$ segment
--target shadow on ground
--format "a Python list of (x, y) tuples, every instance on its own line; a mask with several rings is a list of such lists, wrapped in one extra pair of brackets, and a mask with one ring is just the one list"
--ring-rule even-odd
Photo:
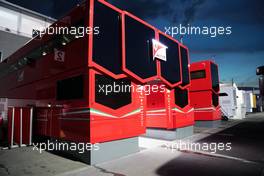
[(157, 174), (162, 176), (173, 175), (200, 175), (214, 175), (236, 176), (236, 175), (243, 176), (260, 176), (264, 175), (263, 169), (264, 167), (264, 114), (260, 114), (257, 116), (252, 117), (254, 118), (249, 118), (242, 122), (234, 126), (219, 132), (197, 141), (199, 143), (231, 143), (232, 150), (228, 151), (217, 151), (216, 153), (226, 157), (217, 157), (214, 155), (204, 155), (203, 153), (197, 152), (182, 153), (180, 156), (170, 161), (159, 168), (156, 171)]

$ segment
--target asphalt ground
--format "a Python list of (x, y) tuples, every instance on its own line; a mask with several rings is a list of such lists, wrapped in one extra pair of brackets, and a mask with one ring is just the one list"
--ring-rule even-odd
[[(78, 175), (82, 176), (105, 175), (124, 176), (153, 175), (168, 176), (166, 175), (205, 176), (209, 175), (234, 176), (264, 176), (264, 113), (259, 113), (255, 114), (249, 114), (245, 120), (239, 120), (223, 121), (219, 127), (215, 128), (194, 128), (194, 135), (184, 139), (183, 142), (192, 142), (196, 144), (209, 144), (230, 143), (231, 150), (219, 150), (211, 151), (187, 149), (178, 148), (173, 146), (169, 147), (165, 145), (161, 145), (150, 149), (144, 149), (137, 153), (114, 160), (93, 166), (89, 166), (78, 161), (74, 161), (45, 151), (41, 154), (37, 151), (33, 151), (31, 147), (25, 147), (8, 150), (0, 150), (0, 176), (12, 175), (17, 176), (29, 175), (44, 176), (58, 175), (63, 176), (71, 176)], [(174, 140), (171, 144), (180, 142)]]

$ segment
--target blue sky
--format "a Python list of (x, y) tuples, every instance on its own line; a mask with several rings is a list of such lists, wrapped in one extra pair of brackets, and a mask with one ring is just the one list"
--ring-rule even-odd
[[(260, 0), (220, 0), (222, 1), (214, 0), (109, 0), (109, 2), (136, 15), (165, 32), (164, 26), (177, 26), (180, 24), (188, 24), (201, 27), (206, 26), (232, 26), (232, 34), (212, 38), (208, 36), (200, 35), (185, 35), (183, 38), (184, 44), (188, 46), (190, 50), (191, 58), (192, 62), (205, 59), (212, 58), (218, 63), (219, 67), (221, 81), (229, 81), (233, 78), (235, 82), (242, 86), (258, 86), (258, 78), (255, 73), (257, 66), (264, 65), (264, 37), (263, 33), (264, 25), (264, 1)], [(64, 14), (81, 0), (70, 1), (60, 0), (46, 0), (41, 2), (32, 0), (25, 0), (21, 2), (20, 0), (9, 0), (9, 1), (52, 17), (58, 18)], [(179, 39), (179, 35), (174, 38)]]
[[(206, 59), (211, 58), (218, 63), (221, 81), (231, 81), (233, 79), (241, 86), (254, 86), (258, 87), (258, 78), (256, 75), (256, 67), (264, 64), (264, 37), (263, 33), (264, 25), (264, 1), (260, 0), (254, 0), (250, 1), (246, 0), (223, 0), (219, 1), (215, 0), (151, 0), (137, 0), (138, 4), (134, 1), (115, 0), (111, 0), (112, 3), (131, 12), (133, 12), (155, 26), (164, 31), (165, 31), (164, 26), (178, 26), (187, 23), (193, 26), (209, 26), (221, 26), (225, 27), (230, 26), (232, 27), (232, 34), (220, 36), (213, 38), (202, 35), (187, 35), (183, 36), (183, 43), (189, 47), (191, 56), (191, 61), (193, 62)], [(179, 39), (179, 35), (174, 38)], [(142, 4), (138, 2), (144, 2)]]

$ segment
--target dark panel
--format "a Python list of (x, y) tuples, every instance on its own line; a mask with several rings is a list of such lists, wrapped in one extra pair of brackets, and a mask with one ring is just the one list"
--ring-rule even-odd
[(179, 47), (178, 43), (177, 43), (172, 40), (168, 38), (163, 35), (160, 35), (160, 42), (167, 46), (168, 47), (167, 52), (167, 61), (160, 61), (161, 63), (161, 74), (166, 80), (172, 84), (174, 84), (181, 81), (180, 68)]
[(93, 41), (93, 61), (115, 74), (121, 74), (122, 72), (122, 66), (121, 68), (122, 61), (121, 38), (121, 18), (119, 13), (104, 5), (96, 1), (95, 2), (94, 23), (94, 27), (99, 27), (99, 34), (94, 34)]
[(175, 104), (182, 108), (183, 108), (188, 105), (188, 90), (186, 89), (181, 89), (177, 87), (173, 90), (175, 91), (175, 96), (174, 94), (175, 98)]
[(156, 66), (156, 62), (152, 60), (152, 48), (151, 43), (153, 38), (154, 39), (155, 38), (155, 34), (154, 30), (137, 21), (130, 17), (126, 16), (125, 21), (126, 30), (125, 28), (126, 55), (126, 68), (133, 72), (134, 73), (138, 76), (144, 79), (147, 78), (154, 76), (157, 74)]
[(69, 78), (62, 80), (57, 81), (57, 100), (66, 100), (79, 99), (83, 98), (84, 84), (83, 80), (83, 76), (82, 75), (80, 76)]
[(213, 90), (218, 91), (219, 91), (219, 83), (218, 70), (217, 65), (216, 65), (212, 63), (211, 64), (211, 72), (212, 82), (212, 86)]
[(191, 74), (190, 72), (191, 80), (196, 79), (206, 78), (206, 74), (205, 70), (199, 70), (197, 71), (192, 71)]
[(212, 93), (212, 101), (214, 106), (217, 107), (219, 103), (219, 98), (218, 94), (217, 94), (213, 92)]
[(260, 76), (259, 79), (259, 84), (260, 96), (263, 97), (264, 97), (264, 76)]
[(185, 86), (189, 84), (190, 83), (189, 78), (189, 70), (188, 63), (189, 65), (188, 60), (188, 53), (186, 49), (182, 47), (180, 47), (181, 57), (182, 61), (181, 59), (182, 67), (182, 86)]
[[(113, 109), (117, 109), (124, 106), (129, 104), (132, 102), (130, 89), (126, 87), (131, 86), (131, 82), (130, 80), (126, 78), (120, 79), (117, 80), (107, 76), (96, 74), (95, 79), (95, 101), (98, 103), (111, 108)], [(105, 91), (108, 90), (107, 92)]]
[(257, 67), (256, 74), (257, 75), (264, 75), (264, 66), (259, 66), (261, 67)]

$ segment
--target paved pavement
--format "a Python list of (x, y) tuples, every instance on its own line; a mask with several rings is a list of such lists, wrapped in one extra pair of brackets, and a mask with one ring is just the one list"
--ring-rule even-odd
[(72, 170), (75, 170), (86, 166), (85, 164), (66, 159), (46, 152), (40, 153), (32, 150), (32, 147), (23, 147), (21, 148), (17, 148), (10, 150), (4, 150), (0, 151), (0, 176), (10, 175), (15, 176), (32, 175), (41, 176), (45, 176), (54, 175)]
[[(51, 175), (70, 176), (78, 175), (79, 176), (90, 176), (96, 175), (109, 176), (113, 175), (115, 176), (154, 175), (165, 176), (170, 175), (203, 176), (209, 175), (234, 176), (264, 176), (264, 113), (249, 114), (245, 120), (233, 120), (228, 122), (224, 122), (217, 128), (195, 128), (195, 135), (184, 139), (183, 142), (193, 142), (201, 144), (224, 143), (231, 143), (232, 150), (218, 150), (214, 153), (202, 150), (180, 149), (173, 146), (169, 147), (164, 145), (155, 147), (150, 149), (145, 149), (137, 153), (108, 162), (103, 163), (95, 166), (89, 166), (79, 162), (70, 160), (47, 152), (40, 154), (36, 151), (32, 151), (32, 147), (19, 148), (11, 150), (0, 151), (0, 176), (10, 175), (19, 176), (28, 175), (47, 176)], [(174, 141), (169, 144), (175, 144), (180, 141)]]

